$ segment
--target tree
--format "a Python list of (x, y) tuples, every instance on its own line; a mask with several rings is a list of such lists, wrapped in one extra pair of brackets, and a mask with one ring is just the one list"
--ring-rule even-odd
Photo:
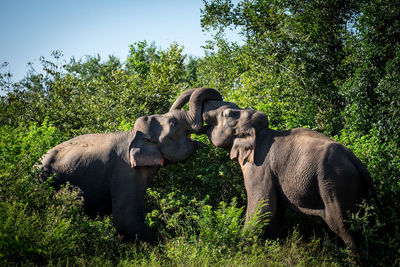
[(52, 59), (40, 58), (42, 70), (38, 72), (32, 68), (22, 81), (14, 83), (8, 82), (6, 73), (1, 76), (1, 84), (8, 88), (7, 94), (1, 98), (0, 109), (0, 122), (17, 127), (20, 123), (34, 121), (41, 124), (46, 118), (58, 128), (72, 136), (80, 133), (109, 131), (116, 130), (121, 123), (127, 121), (133, 124), (137, 117), (147, 114), (164, 113), (168, 111), (171, 103), (180, 91), (188, 86), (189, 81), (194, 82), (197, 65), (192, 58), (190, 68), (185, 62), (186, 57), (182, 52), (182, 48), (175, 43), (165, 50), (156, 49), (155, 44), (149, 45), (144, 41), (130, 46), (130, 52), (125, 63), (121, 63), (116, 57), (111, 56), (106, 60), (102, 60), (99, 55), (86, 57), (79, 60), (72, 58), (68, 64), (63, 60), (61, 51), (52, 52)]
[[(307, 125), (329, 133), (337, 133), (344, 125), (339, 115), (344, 107), (344, 100), (340, 94), (338, 85), (347, 78), (346, 65), (341, 64), (348, 53), (346, 36), (350, 34), (347, 26), (355, 11), (356, 3), (352, 1), (268, 1), (264, 0), (252, 1), (240, 1), (235, 7), (231, 0), (205, 2), (205, 7), (202, 13), (202, 26), (206, 29), (212, 29), (217, 30), (217, 39), (227, 27), (239, 27), (242, 35), (245, 39), (245, 44), (241, 47), (242, 71), (238, 72), (238, 82), (245, 86), (245, 90), (253, 91), (250, 95), (260, 100), (265, 97), (265, 108), (272, 109), (273, 116), (280, 116), (272, 119), (279, 126), (289, 127)], [(227, 50), (225, 45), (221, 46), (222, 42), (217, 42), (217, 47), (223, 54)], [(300, 100), (302, 105), (292, 105)]]
[(346, 81), (343, 87), (343, 94), (346, 98), (348, 102), (345, 113), (347, 120), (347, 127), (364, 134), (368, 133), (373, 128), (379, 129), (379, 136), (387, 141), (393, 140), (398, 142), (400, 139), (399, 131), (400, 125), (398, 118), (400, 114), (400, 23), (400, 6), (394, 1), (377, 0), (363, 3), (360, 8), (360, 14), (356, 21), (356, 33), (352, 42), (354, 42), (354, 51), (347, 59), (353, 67), (352, 74)]

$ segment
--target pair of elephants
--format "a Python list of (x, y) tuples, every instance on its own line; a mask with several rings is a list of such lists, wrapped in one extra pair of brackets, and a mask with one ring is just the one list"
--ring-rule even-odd
[[(213, 88), (200, 88), (185, 91), (174, 103), (167, 114), (145, 116), (138, 118), (132, 130), (118, 133), (82, 135), (55, 146), (42, 157), (42, 179), (55, 173), (54, 184), (55, 188), (68, 181), (73, 185), (80, 187), (83, 193), (85, 210), (91, 217), (100, 214), (112, 214), (115, 228), (127, 238), (138, 238), (148, 242), (151, 238), (144, 222), (144, 195), (147, 186), (165, 160), (175, 162), (187, 159), (203, 144), (190, 139), (190, 133), (206, 133), (213, 145), (229, 150), (231, 159), (238, 158), (243, 174), (247, 195), (246, 223), (250, 219), (260, 201), (266, 201), (268, 205), (263, 207), (262, 213), (269, 212), (270, 220), (267, 231), (272, 236), (278, 236), (281, 231), (283, 216), (288, 207), (310, 215), (315, 215), (323, 218), (332, 231), (339, 235), (350, 248), (357, 248), (357, 238), (349, 231), (344, 221), (348, 213), (356, 211), (358, 204), (373, 191), (371, 177), (366, 169), (350, 150), (320, 133), (304, 128), (298, 128), (286, 131), (276, 131), (269, 128), (268, 118), (264, 113), (243, 109), (232, 103), (223, 101), (221, 95)], [(189, 111), (180, 109), (189, 101)]]

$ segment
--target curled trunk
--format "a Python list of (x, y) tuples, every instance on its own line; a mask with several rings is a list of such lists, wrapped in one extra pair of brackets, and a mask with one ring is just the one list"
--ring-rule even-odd
[(200, 131), (203, 125), (202, 113), (203, 101), (209, 100), (213, 100), (222, 101), (222, 97), (219, 92), (214, 89), (210, 88), (199, 88), (197, 89), (192, 89), (188, 90), (181, 94), (178, 98), (173, 104), (170, 109), (170, 111), (180, 109), (189, 101), (189, 110), (187, 113), (188, 121), (190, 124), (193, 131), (196, 132)]

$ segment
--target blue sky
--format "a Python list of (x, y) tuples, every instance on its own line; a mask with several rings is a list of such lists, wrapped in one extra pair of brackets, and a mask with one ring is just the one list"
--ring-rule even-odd
[[(9, 63), (8, 70), (14, 74), (14, 80), (22, 79), (26, 73), (27, 69), (26, 64), (30, 62), (37, 63), (40, 56), (50, 57), (50, 53), (55, 50), (62, 50), (67, 60), (73, 56), (78, 59), (86, 55), (94, 55), (98, 53), (104, 59), (109, 55), (114, 55), (125, 61), (130, 45), (138, 41), (146, 40), (150, 43), (154, 41), (159, 48), (166, 49), (173, 41), (184, 47), (184, 52), (196, 56), (203, 56), (203, 51), (202, 47), (211, 36), (201, 31), (200, 22), (200, 10), (203, 6), (203, 0), (107, 0), (0, 0), (0, 63), (5, 61)], [(236, 37), (233, 33), (231, 39)]]

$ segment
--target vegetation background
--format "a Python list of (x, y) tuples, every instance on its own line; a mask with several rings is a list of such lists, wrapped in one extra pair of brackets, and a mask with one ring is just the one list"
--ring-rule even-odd
[[(206, 86), (218, 89), (226, 100), (237, 103), (240, 107), (263, 111), (268, 115), (271, 127), (277, 129), (308, 127), (321, 132), (346, 145), (360, 158), (370, 171), (383, 209), (377, 213), (373, 203), (364, 203), (361, 212), (352, 215), (349, 224), (362, 230), (367, 238), (363, 248), (363, 263), (379, 266), (400, 266), (400, 260), (400, 50), (400, 3), (390, 0), (310, 1), (288, 0), (244, 0), (235, 5), (229, 0), (205, 0), (201, 21), (203, 29), (215, 33), (205, 48), (205, 57), (195, 58), (182, 54), (182, 47), (175, 43), (164, 51), (144, 41), (129, 45), (129, 56), (124, 60), (111, 56), (106, 59), (94, 56), (83, 59), (65, 59), (60, 51), (53, 52), (51, 58), (40, 58), (42, 70), (28, 69), (25, 78), (16, 82), (12, 80), (12, 73), (0, 72), (1, 99), (0, 100), (0, 261), (2, 265), (67, 265), (240, 265), (345, 265), (354, 263), (343, 245), (320, 220), (295, 213), (286, 214), (288, 237), (284, 240), (270, 240), (263, 238), (262, 227), (268, 220), (255, 219), (246, 231), (242, 230), (246, 198), (240, 170), (236, 162), (229, 160), (226, 152), (211, 146), (204, 136), (194, 137), (209, 144), (185, 162), (164, 167), (151, 184), (146, 197), (146, 221), (158, 238), (156, 245), (123, 243), (112, 226), (112, 217), (102, 217), (92, 220), (83, 215), (79, 190), (68, 186), (55, 193), (48, 183), (40, 184), (33, 166), (50, 147), (79, 134), (129, 130), (140, 115), (166, 112), (176, 97), (185, 89)], [(238, 28), (244, 40), (243, 44), (227, 42), (223, 32), (229, 28)]]

